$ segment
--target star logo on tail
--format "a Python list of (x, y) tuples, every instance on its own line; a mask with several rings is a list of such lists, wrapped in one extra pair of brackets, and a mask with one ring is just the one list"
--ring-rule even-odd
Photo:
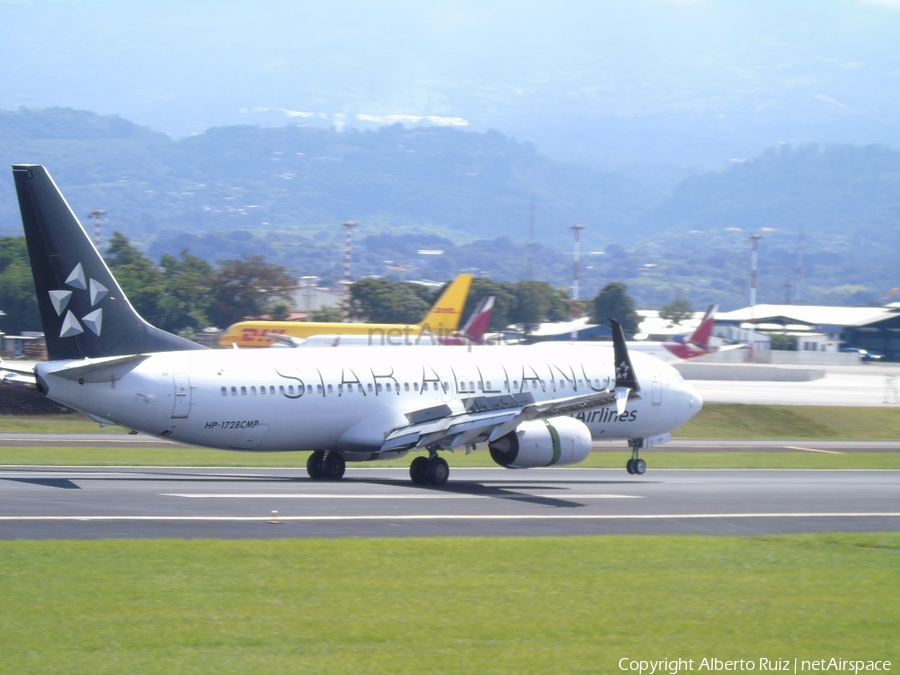
[[(49, 291), (50, 301), (57, 315), (63, 318), (59, 338), (73, 337), (88, 330), (97, 336), (101, 336), (102, 326), (103, 310), (97, 306), (106, 295), (108, 290), (104, 285), (94, 279), (89, 279), (85, 276), (82, 264), (78, 263), (66, 280), (65, 285), (74, 290), (57, 290)], [(67, 309), (73, 296), (78, 291), (84, 291), (89, 293), (91, 311), (84, 315), (79, 320), (71, 310)]]

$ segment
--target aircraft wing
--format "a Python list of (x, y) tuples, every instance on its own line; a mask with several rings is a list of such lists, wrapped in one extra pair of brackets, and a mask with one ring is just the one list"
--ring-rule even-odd
[(410, 424), (396, 429), (388, 434), (380, 451), (403, 450), (425, 447), (437, 447), (449, 449), (484, 441), (492, 441), (515, 429), (521, 423), (528, 420), (566, 415), (581, 411), (618, 403), (620, 397), (615, 390), (603, 390), (581, 395), (536, 402), (530, 393), (489, 397), (481, 396), (464, 400), (465, 410), (453, 415), (447, 405), (407, 414)]
[(394, 429), (386, 437), (380, 451), (403, 450), (425, 447), (448, 449), (470, 445), (483, 441), (493, 441), (514, 430), (523, 422), (534, 419), (556, 417), (581, 411), (616, 404), (618, 414), (623, 414), (628, 399), (639, 397), (640, 388), (628, 355), (622, 328), (616, 321), (611, 321), (613, 334), (616, 379), (614, 388), (577, 395), (537, 402), (531, 392), (494, 396), (478, 396), (463, 400), (464, 411), (454, 413), (446, 404), (406, 414), (410, 424)]

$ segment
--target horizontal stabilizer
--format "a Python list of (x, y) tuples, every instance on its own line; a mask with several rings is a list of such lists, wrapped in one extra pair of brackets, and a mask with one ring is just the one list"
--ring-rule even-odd
[(82, 383), (101, 383), (119, 379), (149, 357), (145, 355), (134, 355), (96, 359), (90, 359), (74, 362), (69, 362), (61, 367), (54, 370), (45, 370), (42, 374), (50, 375)]

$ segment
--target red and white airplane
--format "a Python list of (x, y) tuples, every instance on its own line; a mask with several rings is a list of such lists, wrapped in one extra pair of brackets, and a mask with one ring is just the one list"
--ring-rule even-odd
[(679, 336), (667, 341), (648, 341), (634, 340), (626, 342), (630, 352), (637, 352), (649, 354), (669, 363), (697, 358), (720, 351), (740, 348), (744, 345), (729, 345), (725, 347), (718, 347), (710, 344), (710, 340), (715, 323), (715, 314), (717, 310), (717, 305), (711, 305), (707, 310), (698, 326), (688, 336)]

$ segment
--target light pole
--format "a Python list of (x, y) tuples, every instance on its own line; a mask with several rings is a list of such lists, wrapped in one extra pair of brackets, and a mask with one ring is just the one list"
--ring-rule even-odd
[(754, 358), (755, 326), (755, 307), (757, 300), (757, 277), (758, 255), (758, 243), (762, 236), (758, 234), (754, 234), (749, 237), (751, 244), (751, 274), (750, 297), (750, 313), (751, 335), (750, 346), (748, 356), (748, 361), (753, 362)]
[[(573, 279), (571, 305), (571, 315), (573, 320), (578, 318), (579, 313), (578, 310), (580, 271), (579, 267), (580, 263), (580, 232), (586, 227), (582, 224), (575, 224), (570, 228), (573, 232), (574, 240), (573, 271)], [(573, 340), (577, 339), (577, 329), (573, 326), (572, 334), (571, 336)]]
[(352, 244), (352, 230), (357, 227), (357, 223), (352, 221), (347, 221), (342, 224), (345, 231), (344, 279), (344, 299), (342, 317), (344, 322), (350, 322), (350, 284)]

